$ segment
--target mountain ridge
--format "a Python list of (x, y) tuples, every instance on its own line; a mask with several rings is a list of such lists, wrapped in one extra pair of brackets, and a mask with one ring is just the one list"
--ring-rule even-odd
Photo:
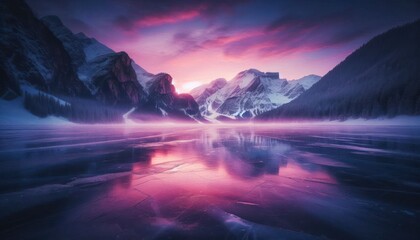
[[(118, 111), (127, 111), (132, 108), (136, 109), (137, 116), (142, 114), (168, 118), (181, 118), (194, 121), (202, 119), (194, 99), (187, 94), (177, 94), (174, 90), (165, 95), (154, 95), (144, 87), (152, 81), (168, 81), (167, 84), (172, 85), (169, 78), (160, 79), (155, 75), (148, 72), (134, 62), (126, 52), (116, 52), (93, 38), (89, 38), (83, 33), (75, 34), (63, 24), (57, 16), (47, 16), (40, 19), (36, 18), (27, 4), (22, 0), (4, 0), (0, 6), (0, 15), (1, 33), (0, 45), (2, 49), (0, 56), (0, 75), (2, 79), (0, 86), (0, 96), (4, 99), (10, 100), (21, 97), (31, 99), (32, 103), (24, 105), (34, 114), (40, 116), (47, 116), (51, 114), (62, 116), (80, 121), (88, 120), (89, 122), (102, 119), (117, 119)], [(40, 91), (34, 96), (22, 89), (21, 85), (35, 88)], [(160, 101), (166, 103), (160, 108), (167, 113), (154, 111)], [(65, 100), (66, 104), (62, 105), (56, 100), (57, 96)], [(156, 99), (169, 97), (171, 101)], [(121, 109), (116, 112), (113, 108)], [(123, 120), (122, 113), (119, 119)]]
[(209, 83), (198, 87), (190, 91), (192, 95), (196, 100), (200, 107), (201, 115), (215, 119), (220, 118), (247, 119), (252, 118), (264, 112), (272, 109), (290, 101), (298, 96), (312, 86), (321, 77), (314, 75), (309, 75), (302, 78), (291, 81), (280, 78), (279, 73), (275, 72), (262, 72), (256, 69), (251, 68), (240, 72), (232, 79), (228, 81), (224, 79), (216, 79)]
[(330, 71), (310, 89), (295, 100), (276, 109), (261, 115), (258, 119), (299, 118), (323, 118), (334, 119), (359, 118), (375, 118), (380, 116), (415, 115), (420, 114), (420, 86), (418, 62), (420, 62), (420, 47), (417, 43), (420, 38), (420, 20), (391, 29), (373, 38), (352, 53)]

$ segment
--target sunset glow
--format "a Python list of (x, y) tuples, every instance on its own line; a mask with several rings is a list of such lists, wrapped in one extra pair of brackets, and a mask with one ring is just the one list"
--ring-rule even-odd
[[(373, 36), (389, 28), (415, 19), (417, 13), (415, 3), (398, 4), (383, 4), (356, 2), (337, 3), (333, 2), (314, 4), (310, 0), (306, 3), (298, 3), (290, 1), (187, 1), (183, 4), (178, 4), (174, 1), (165, 1), (155, 4), (150, 1), (111, 0), (103, 1), (77, 1), (65, 2), (65, 8), (61, 1), (51, 2), (46, 0), (28, 1), (38, 15), (58, 15), (73, 32), (82, 32), (99, 40), (116, 51), (125, 51), (140, 65), (152, 73), (167, 72), (173, 77), (178, 91), (185, 92), (198, 85), (219, 78), (231, 79), (239, 72), (252, 67), (264, 71), (280, 72), (280, 78), (296, 79), (309, 74), (324, 75), (349, 54)], [(370, 17), (372, 11), (387, 17), (377, 18)]]

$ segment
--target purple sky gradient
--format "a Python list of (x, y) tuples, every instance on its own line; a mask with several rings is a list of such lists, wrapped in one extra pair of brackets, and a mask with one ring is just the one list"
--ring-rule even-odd
[(420, 15), (420, 2), (416, 0), (410, 1), (329, 1), (325, 0), (315, 1), (303, 1), (299, 0), (279, 1), (214, 0), (200, 1), (189, 0), (173, 1), (96, 0), (92, 1), (84, 0), (26, 0), (39, 17), (47, 15), (57, 15), (74, 33), (83, 32), (89, 36), (94, 37), (116, 51), (125, 51), (139, 64), (152, 73), (167, 72), (173, 76), (175, 84), (180, 91), (187, 91), (192, 87), (219, 77), (231, 78), (240, 71), (250, 68), (256, 68), (263, 71), (279, 71), (282, 78), (294, 79), (310, 74), (324, 75), (349, 54), (374, 36), (391, 28), (418, 19)]

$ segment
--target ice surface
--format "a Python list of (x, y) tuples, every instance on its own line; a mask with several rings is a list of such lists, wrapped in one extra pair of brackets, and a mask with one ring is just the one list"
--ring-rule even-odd
[(414, 126), (334, 125), (301, 125), (272, 127), (254, 126), (220, 126), (156, 127), (88, 126), (56, 127), (9, 127), (0, 129), (0, 234), (2, 238), (105, 239), (417, 239), (420, 208), (420, 184), (418, 161), (420, 157), (420, 129)]

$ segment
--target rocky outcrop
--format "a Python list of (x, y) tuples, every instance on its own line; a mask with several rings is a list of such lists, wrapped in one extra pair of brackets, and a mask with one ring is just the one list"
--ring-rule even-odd
[(159, 115), (177, 119), (186, 120), (193, 120), (202, 121), (204, 120), (201, 115), (199, 111), (198, 105), (192, 96), (188, 94), (178, 94), (175, 89), (174, 85), (172, 83), (172, 78), (169, 74), (163, 73), (159, 73), (152, 78), (147, 84), (146, 90), (148, 94), (148, 98), (147, 103), (141, 106), (137, 111), (137, 113), (146, 112), (150, 112)]
[(24, 1), (20, 0), (4, 0), (0, 5), (0, 60), (2, 80), (0, 92), (3, 95), (12, 92), (20, 94), (18, 87), (21, 82), (26, 82), (46, 92), (62, 95), (72, 96), (89, 97), (90, 95), (86, 88), (78, 78), (72, 66), (71, 59), (61, 43), (42, 22), (36, 18)]
[(154, 76), (147, 72), (139, 66), (124, 52), (116, 53), (112, 50), (93, 38), (88, 37), (82, 33), (74, 34), (65, 26), (64, 26), (59, 18), (55, 16), (48, 16), (41, 19), (62, 43), (72, 60), (74, 67), (77, 72), (79, 77), (97, 99), (102, 102), (108, 105), (128, 107), (136, 106), (140, 104), (148, 97), (138, 79), (140, 75), (142, 81), (148, 77)]
[(124, 51), (119, 53), (113, 53), (97, 57), (86, 65), (85, 68), (89, 70), (91, 82), (93, 84), (95, 97), (100, 101), (108, 105), (121, 106), (136, 106), (144, 102), (147, 96), (142, 86), (138, 83), (135, 71), (134, 70), (131, 65), (132, 60)]
[[(156, 100), (163, 96), (168, 96), (172, 97), (175, 92), (175, 88), (173, 84), (172, 83), (172, 78), (169, 74), (163, 73), (159, 73), (148, 83), (147, 88), (147, 92), (149, 93), (150, 97)], [(172, 99), (170, 100), (167, 101), (172, 101)]]
[[(57, 16), (46, 16), (41, 19), (61, 42), (62, 42), (66, 50), (69, 54), (80, 79), (85, 83), (88, 88), (91, 88), (90, 78), (89, 80), (85, 74), (86, 68), (85, 64), (100, 56), (112, 53), (116, 53), (114, 51), (98, 41), (94, 38), (87, 37), (84, 33), (79, 33), (75, 34), (66, 27)], [(131, 64), (137, 76), (138, 81), (144, 88), (149, 80), (153, 78), (153, 74), (148, 72), (133, 61), (132, 60)]]
[(193, 116), (197, 118), (201, 118), (198, 105), (196, 101), (194, 99), (190, 94), (187, 94), (183, 93), (185, 94), (180, 94), (175, 98), (174, 105), (175, 108), (180, 110), (184, 112), (190, 116)]

